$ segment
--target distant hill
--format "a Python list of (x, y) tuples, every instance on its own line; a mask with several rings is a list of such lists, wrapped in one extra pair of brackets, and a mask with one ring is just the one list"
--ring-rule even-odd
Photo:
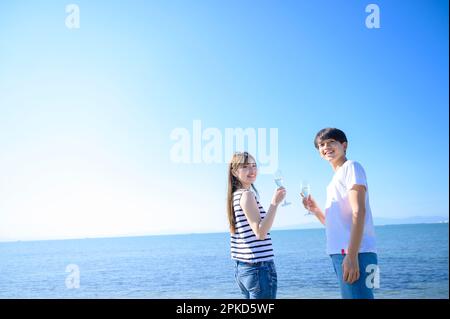
[[(379, 217), (381, 218), (374, 217), (374, 224), (377, 226), (388, 225), (411, 224), (444, 223), (448, 223), (448, 217), (440, 216), (413, 216), (415, 217), (399, 218), (389, 218)], [(289, 226), (274, 227), (273, 230), (296, 229), (305, 229), (320, 228), (324, 227), (317, 221), (308, 223), (291, 225)]]
[(374, 218), (374, 224), (376, 225), (380, 225), (411, 224), (432, 223), (448, 223), (448, 217), (438, 216), (415, 216), (413, 217), (403, 218), (399, 219), (391, 218)]

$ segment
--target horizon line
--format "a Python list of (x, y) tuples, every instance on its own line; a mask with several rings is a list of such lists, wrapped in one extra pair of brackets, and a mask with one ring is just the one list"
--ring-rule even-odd
[[(188, 232), (173, 233), (171, 232), (163, 233), (135, 234), (122, 234), (106, 236), (82, 237), (70, 237), (34, 239), (0, 239), (0, 243), (26, 242), (47, 241), (79, 240), (92, 239), (104, 239), (123, 238), (146, 237), (151, 237), (174, 236), (193, 235), (216, 234), (225, 234), (229, 232), (223, 231), (192, 231)], [(317, 227), (314, 226), (308, 227), (282, 226), (273, 228), (272, 231), (304, 230), (319, 229), (325, 229), (324, 225), (317, 225)], [(390, 224), (385, 223), (381, 224), (374, 224), (375, 227), (392, 226), (412, 225), (431, 224), (448, 224), (448, 219), (443, 221), (427, 222), (408, 223)]]

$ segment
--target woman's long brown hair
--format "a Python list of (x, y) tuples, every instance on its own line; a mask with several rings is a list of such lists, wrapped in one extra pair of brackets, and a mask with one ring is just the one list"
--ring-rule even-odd
[[(233, 194), (237, 189), (243, 188), (237, 177), (233, 175), (239, 168), (248, 163), (249, 157), (254, 160), (253, 156), (246, 152), (239, 152), (234, 154), (228, 166), (228, 180), (227, 203), (227, 213), (230, 231), (233, 235), (235, 232), (235, 222), (236, 224), (233, 206)], [(257, 191), (252, 183), (252, 187), (257, 194)]]

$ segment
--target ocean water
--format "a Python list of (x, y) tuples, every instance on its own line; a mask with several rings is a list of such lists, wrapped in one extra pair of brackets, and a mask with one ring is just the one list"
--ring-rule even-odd
[[(203, 234), (89, 239), (0, 243), (0, 298), (214, 298), (242, 298), (234, 281), (234, 268), (229, 256), (229, 235), (224, 233)], [(380, 273), (380, 288), (375, 290), (376, 298), (449, 298), (449, 245), (448, 224), (422, 224), (418, 225), (397, 225), (376, 227)], [(339, 291), (330, 259), (325, 253), (325, 233), (323, 229), (272, 231), (278, 277), (278, 298), (340, 298)], [(79, 288), (71, 288), (66, 285), (66, 279), (75, 273), (66, 272), (66, 266), (75, 264), (79, 271)]]

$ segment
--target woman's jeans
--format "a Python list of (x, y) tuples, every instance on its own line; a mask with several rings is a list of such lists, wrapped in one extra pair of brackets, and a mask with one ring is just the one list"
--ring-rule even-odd
[(272, 261), (264, 261), (255, 263), (251, 263), (236, 261), (235, 268), (235, 278), (237, 283), (240, 288), (243, 295), (246, 299), (276, 299), (277, 283), (277, 276), (274, 262)]
[(343, 270), (342, 265), (345, 255), (337, 254), (330, 255), (334, 268), (336, 274), (338, 278), (342, 299), (374, 299), (373, 290), (374, 288), (378, 288), (379, 282), (379, 274), (377, 256), (375, 253), (359, 253), (358, 257), (360, 276), (358, 280), (352, 284), (349, 284), (343, 280)]

